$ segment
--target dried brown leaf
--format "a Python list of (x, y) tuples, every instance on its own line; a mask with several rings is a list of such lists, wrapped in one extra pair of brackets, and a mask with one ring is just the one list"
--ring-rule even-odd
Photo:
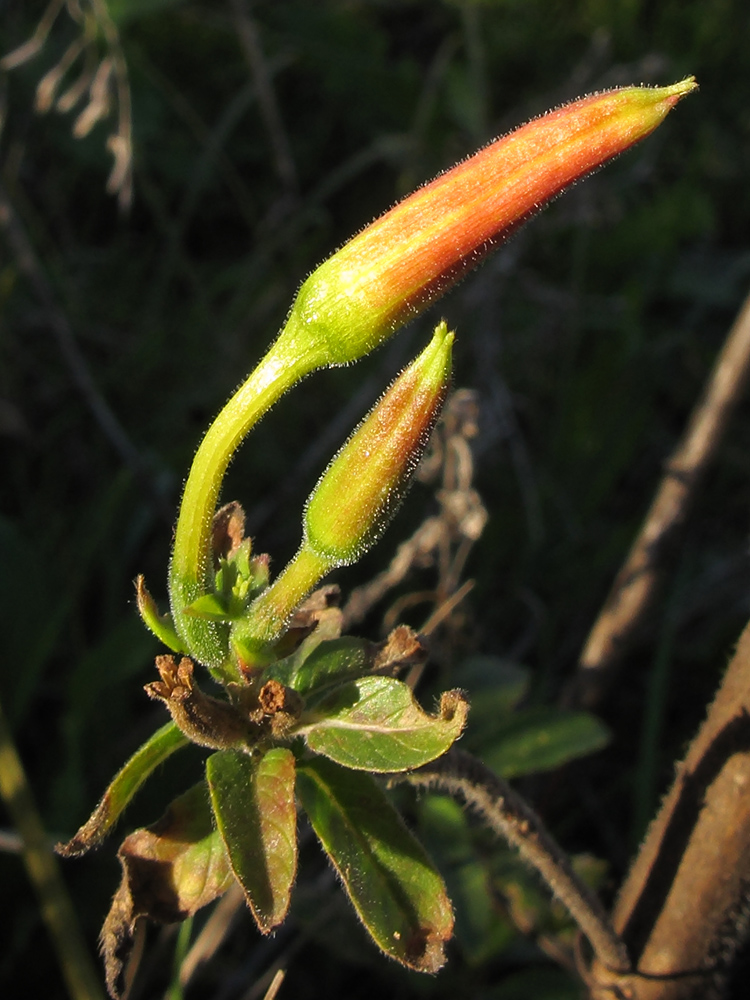
[(162, 818), (150, 827), (137, 830), (125, 839), (118, 853), (122, 869), (122, 879), (101, 932), (100, 943), (104, 960), (107, 987), (112, 997), (119, 998), (121, 982), (127, 975), (126, 965), (132, 951), (138, 920), (145, 917), (165, 923), (183, 920), (224, 893), (232, 883), (233, 877), (222, 839), (215, 828), (206, 784), (201, 782), (173, 801)]

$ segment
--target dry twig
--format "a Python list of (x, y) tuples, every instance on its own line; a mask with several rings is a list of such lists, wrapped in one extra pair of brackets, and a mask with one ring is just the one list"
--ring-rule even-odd
[[(88, 94), (86, 105), (76, 118), (72, 131), (75, 138), (82, 139), (115, 108), (117, 115), (117, 129), (107, 138), (107, 148), (115, 160), (106, 187), (108, 193), (117, 195), (120, 210), (128, 210), (132, 201), (132, 113), (129, 75), (117, 27), (104, 0), (90, 0), (82, 5), (75, 0), (51, 0), (30, 39), (0, 60), (0, 69), (11, 70), (34, 58), (43, 48), (59, 14), (65, 5), (70, 16), (80, 27), (80, 33), (66, 49), (56, 64), (41, 77), (37, 86), (35, 108), (38, 114), (45, 114), (55, 106), (60, 113), (68, 113)], [(76, 81), (57, 98), (57, 93), (68, 73), (82, 58), (83, 65)], [(100, 35), (104, 38), (106, 53), (102, 58), (99, 42)]]
[(180, 967), (179, 976), (179, 984), (184, 989), (188, 986), (199, 971), (215, 954), (224, 942), (232, 929), (237, 914), (243, 910), (245, 905), (244, 895), (238, 883), (234, 883), (227, 892), (219, 901), (202, 929), (191, 946)]
[(731, 329), (709, 378), (702, 397), (694, 409), (685, 433), (666, 463), (664, 475), (641, 529), (590, 633), (579, 662), (579, 670), (566, 696), (567, 701), (591, 707), (601, 698), (615, 669), (640, 629), (650, 609), (657, 591), (666, 550), (673, 545), (684, 523), (700, 482), (717, 450), (731, 415), (741, 396), (750, 375), (750, 299), (748, 295)]
[(278, 175), (287, 190), (293, 195), (297, 189), (297, 175), (291, 148), (273, 87), (269, 70), (264, 56), (256, 23), (252, 17), (246, 0), (231, 0), (235, 25), (239, 41), (253, 80), (263, 121), (271, 144)]
[(30, 39), (0, 59), (0, 70), (8, 71), (22, 65), (35, 56), (41, 51), (56, 20), (64, 5), (65, 0), (50, 0), (35, 30)]
[(591, 965), (592, 1000), (611, 1000), (615, 997), (628, 997), (634, 1000), (719, 1000), (735, 953), (747, 937), (750, 903), (750, 625), (745, 630), (706, 720), (677, 769), (676, 779), (648, 833), (614, 908), (613, 923), (625, 942), (635, 971), (625, 976), (613, 975), (595, 960)]

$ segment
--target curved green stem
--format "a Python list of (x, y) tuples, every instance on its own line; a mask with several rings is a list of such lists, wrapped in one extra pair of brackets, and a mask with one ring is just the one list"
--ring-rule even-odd
[(291, 316), (286, 328), (250, 376), (224, 407), (205, 435), (195, 456), (184, 491), (176, 529), (169, 575), (170, 604), (175, 628), (194, 657), (221, 673), (227, 658), (227, 626), (183, 614), (186, 608), (200, 596), (210, 591), (212, 584), (212, 563), (211, 540), (212, 522), (223, 478), (233, 453), (253, 426), (293, 384), (327, 361), (323, 353), (306, 345), (298, 325)]

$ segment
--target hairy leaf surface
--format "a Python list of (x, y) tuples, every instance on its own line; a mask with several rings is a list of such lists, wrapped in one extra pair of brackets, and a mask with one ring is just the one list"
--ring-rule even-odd
[(212, 755), (207, 762), (207, 776), (217, 825), (226, 845), (232, 868), (243, 889), (256, 922), (262, 933), (267, 933), (283, 921), (288, 910), (291, 890), (296, 873), (297, 855), (295, 788), (295, 763), (293, 754), (287, 748), (274, 748), (258, 759), (238, 751), (225, 751)]
[(183, 920), (225, 892), (233, 882), (233, 875), (221, 837), (214, 827), (206, 783), (201, 782), (173, 801), (162, 818), (150, 827), (137, 830), (125, 839), (118, 853), (123, 872), (122, 880), (102, 930), (101, 937), (108, 989), (113, 996), (117, 996), (121, 973), (132, 948), (136, 921), (143, 916), (166, 923)]
[(311, 749), (347, 767), (378, 772), (402, 771), (428, 763), (443, 754), (460, 735), (466, 720), (468, 705), (460, 691), (443, 693), (438, 714), (434, 716), (425, 713), (417, 703), (409, 687), (402, 682), (388, 677), (370, 676), (339, 686), (317, 704), (310, 714), (313, 720), (302, 728)]
[(444, 943), (452, 936), (453, 914), (442, 880), (419, 843), (406, 828), (383, 792), (371, 776), (343, 768), (328, 760), (319, 758), (298, 767), (298, 789), (300, 800), (318, 837), (337, 871), (360, 919), (376, 943), (386, 954), (412, 969), (425, 972), (436, 972), (445, 962)]

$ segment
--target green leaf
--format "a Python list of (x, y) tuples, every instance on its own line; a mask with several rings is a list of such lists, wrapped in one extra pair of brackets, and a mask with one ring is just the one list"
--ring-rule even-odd
[(504, 913), (499, 911), (497, 895), (491, 891), (490, 882), (486, 868), (480, 860), (476, 859), (454, 867), (445, 872), (446, 883), (456, 912), (456, 938), (465, 959), (471, 966), (478, 966), (489, 961), (510, 947), (519, 938), (518, 930)]
[(258, 759), (240, 751), (225, 751), (212, 755), (207, 762), (206, 771), (217, 825), (226, 845), (233, 871), (243, 889), (256, 922), (262, 933), (267, 933), (283, 921), (287, 913), (297, 865), (296, 811), (294, 794), (295, 764), (293, 753), (285, 748), (274, 748)]
[[(466, 688), (471, 694), (481, 692), (481, 704), (477, 704), (476, 711), (482, 710), (485, 700), (489, 700), (493, 705), (487, 712), (505, 715), (509, 714), (527, 694), (531, 679), (529, 669), (513, 662), (498, 657), (485, 655), (475, 655), (462, 662), (458, 675), (462, 688)], [(475, 725), (475, 712), (472, 712), (472, 729)]]
[(101, 939), (108, 987), (112, 996), (118, 996), (118, 983), (124, 965), (132, 946), (136, 923), (141, 916), (168, 923), (184, 920), (225, 892), (233, 882), (233, 876), (221, 837), (215, 829), (205, 782), (201, 782), (172, 802), (163, 817), (150, 827), (137, 830), (125, 839), (118, 853), (123, 872), (122, 880), (102, 929)]
[(444, 861), (446, 865), (459, 865), (471, 860), (475, 855), (466, 811), (456, 800), (446, 795), (438, 794), (429, 794), (419, 798), (416, 804), (419, 836), (433, 858)]
[(505, 777), (512, 777), (556, 768), (572, 760), (603, 748), (610, 740), (609, 730), (597, 717), (585, 712), (567, 712), (546, 705), (517, 712), (498, 726), (489, 745), (476, 746), (475, 742), (470, 743), (486, 765)]
[(170, 614), (161, 614), (153, 598), (146, 587), (143, 575), (139, 575), (136, 579), (136, 597), (138, 610), (144, 624), (161, 642), (174, 652), (179, 653), (187, 653), (187, 650), (177, 634)]
[(355, 637), (347, 636), (320, 643), (298, 664), (285, 683), (304, 696), (315, 695), (334, 685), (361, 677), (372, 670), (372, 644)]
[(183, 614), (208, 621), (215, 622), (229, 622), (232, 617), (223, 598), (216, 594), (208, 593), (199, 597), (183, 609)]
[[(293, 652), (284, 658), (270, 665), (263, 674), (263, 680), (274, 679), (279, 681), (288, 687), (292, 687), (296, 689), (297, 677), (302, 669), (307, 658), (314, 654), (320, 645), (327, 645), (332, 640), (338, 640), (341, 632), (341, 611), (337, 608), (328, 608), (319, 613), (318, 619), (312, 632), (306, 636)], [(356, 644), (362, 640), (353, 640)]]
[(467, 690), (472, 707), (470, 737), (474, 746), (492, 741), (499, 727), (526, 695), (530, 684), (530, 673), (528, 669), (497, 657), (487, 656), (475, 656), (465, 660), (457, 676), (462, 688)]
[(324, 759), (316, 759), (298, 767), (298, 791), (301, 803), (317, 835), (340, 877), (358, 915), (375, 942), (386, 954), (412, 969), (425, 972), (436, 972), (444, 963), (444, 942), (450, 938), (453, 928), (453, 913), (442, 880), (419, 843), (407, 829), (381, 789), (370, 775), (352, 772)]
[(458, 690), (442, 694), (439, 715), (430, 716), (419, 707), (408, 685), (392, 678), (371, 676), (337, 687), (301, 720), (300, 732), (304, 734), (311, 749), (347, 767), (378, 772), (402, 771), (428, 763), (443, 754), (460, 735), (466, 720), (469, 705)]
[(169, 722), (160, 729), (131, 757), (114, 778), (91, 816), (69, 842), (56, 845), (56, 851), (63, 856), (78, 856), (101, 844), (137, 791), (155, 769), (175, 751), (187, 745), (189, 741), (173, 722)]
[[(488, 863), (492, 874), (492, 883), (496, 896), (503, 899), (507, 910), (515, 924), (537, 934), (558, 932), (566, 926), (570, 927), (571, 921), (568, 912), (553, 900), (537, 875), (515, 851), (505, 848), (495, 852)], [(556, 920), (552, 910), (558, 906), (563, 919), (563, 924)]]

